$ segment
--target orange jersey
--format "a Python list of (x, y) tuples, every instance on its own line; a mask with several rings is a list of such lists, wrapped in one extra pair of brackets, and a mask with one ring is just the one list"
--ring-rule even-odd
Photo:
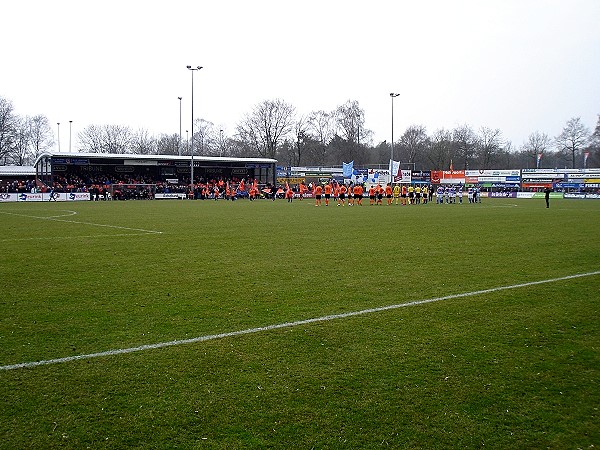
[(355, 187), (354, 185), (353, 191), (354, 195), (361, 195), (363, 194), (363, 190), (362, 186), (358, 185), (356, 185)]
[(323, 191), (322, 187), (319, 185), (320, 186), (316, 186), (315, 190), (315, 194), (317, 195), (321, 195)]
[(331, 194), (332, 192), (332, 186), (330, 184), (326, 184), (328, 185), (325, 185), (325, 194)]
[(392, 195), (392, 187), (388, 185), (387, 187), (386, 185), (385, 191), (386, 195)]
[(374, 197), (375, 195), (376, 189), (374, 187), (370, 187), (368, 191), (368, 195), (371, 197)]
[(345, 194), (347, 191), (347, 189), (345, 185), (342, 185), (340, 188), (340, 194)]

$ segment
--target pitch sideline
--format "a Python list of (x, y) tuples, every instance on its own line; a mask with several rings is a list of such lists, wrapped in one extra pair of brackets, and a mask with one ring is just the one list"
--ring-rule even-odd
[(329, 315), (308, 319), (265, 326), (230, 332), (201, 336), (193, 338), (143, 345), (135, 347), (116, 349), (100, 352), (53, 359), (29, 362), (0, 366), (0, 371), (5, 371), (26, 368), (32, 368), (43, 365), (48, 365), (101, 357), (112, 356), (148, 350), (157, 349), (237, 336), (292, 327), (319, 322), (323, 322), (402, 308), (411, 306), (415, 306), (447, 300), (497, 292), (505, 290), (514, 289), (591, 276), (600, 275), (600, 270), (591, 272), (577, 274), (554, 278), (492, 288), (414, 301), (405, 303), (385, 306), (344, 313)]
[[(163, 231), (149, 230), (106, 224), (102, 224), (72, 220), (62, 219), (60, 218), (72, 216), (79, 214), (75, 211), (69, 210), (59, 210), (70, 214), (51, 216), (36, 216), (10, 212), (0, 211), (0, 214), (4, 214), (30, 218), (60, 222), (84, 225), (100, 227), (131, 231), (136, 233), (131, 233), (115, 235), (104, 235), (82, 236), (86, 238), (95, 237), (129, 236), (143, 235), (150, 234), (163, 234)], [(49, 239), (41, 237), (42, 238), (29, 238), (5, 239), (0, 241), (0, 242), (24, 240)], [(57, 239), (55, 236), (53, 239)]]

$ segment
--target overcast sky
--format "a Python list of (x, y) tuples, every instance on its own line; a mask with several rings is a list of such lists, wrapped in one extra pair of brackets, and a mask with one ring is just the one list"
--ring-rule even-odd
[(401, 93), (394, 101), (394, 139), (410, 124), (424, 124), (430, 134), (440, 127), (451, 129), (460, 125), (497, 128), (518, 148), (534, 130), (557, 136), (569, 118), (578, 117), (593, 131), (600, 112), (600, 0), (479, 0), (475, 1), (309, 0), (294, 2), (282, 0), (157, 1), (117, 0), (19, 0), (2, 5), (3, 44), (0, 71), (0, 96), (11, 100), (18, 115), (46, 114), (55, 132), (60, 121), (61, 151), (69, 150), (69, 123), (72, 119), (73, 150), (77, 148), (76, 134), (87, 126), (113, 124), (146, 129), (152, 134), (179, 133), (179, 95), (182, 100), (183, 134), (191, 127), (191, 73), (185, 65), (204, 66), (194, 77), (194, 116), (212, 122), (228, 136), (234, 134), (236, 124), (260, 102), (279, 98), (293, 105), (299, 115), (318, 110), (330, 111), (350, 100), (356, 100), (365, 112), (366, 126), (374, 132), (373, 144), (391, 139), (391, 92)]

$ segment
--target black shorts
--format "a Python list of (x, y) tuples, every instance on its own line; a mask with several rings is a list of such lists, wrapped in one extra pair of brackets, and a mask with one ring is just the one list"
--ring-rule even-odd
[(345, 200), (345, 195), (344, 193), (340, 193), (339, 195), (339, 199), (343, 200), (344, 198)]
[(328, 199), (330, 198), (331, 194), (325, 194), (325, 198)]
[(321, 200), (321, 196), (320, 194), (316, 194), (315, 196), (316, 200)]

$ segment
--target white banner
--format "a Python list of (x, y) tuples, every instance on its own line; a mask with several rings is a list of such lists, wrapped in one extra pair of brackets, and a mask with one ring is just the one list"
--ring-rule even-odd
[(155, 199), (186, 199), (186, 194), (184, 193), (159, 193), (155, 194)]

